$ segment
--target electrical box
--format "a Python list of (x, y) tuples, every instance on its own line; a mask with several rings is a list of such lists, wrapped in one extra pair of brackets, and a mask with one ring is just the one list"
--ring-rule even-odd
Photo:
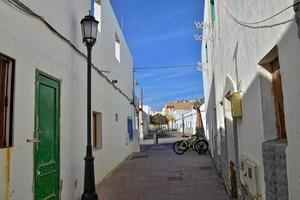
[(236, 92), (232, 94), (230, 99), (231, 103), (232, 115), (232, 117), (242, 117), (242, 111), (241, 96), (239, 92)]

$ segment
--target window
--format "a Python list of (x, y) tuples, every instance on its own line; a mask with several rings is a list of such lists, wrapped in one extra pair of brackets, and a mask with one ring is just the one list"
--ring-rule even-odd
[(252, 178), (252, 169), (248, 167), (248, 176), (251, 180)]
[(284, 104), (284, 99), (282, 87), (282, 83), (280, 70), (280, 66), (279, 62), (278, 57), (271, 62), (271, 67), (274, 72), (272, 74), (272, 89), (274, 97), (275, 110), (276, 122), (277, 133), (278, 139), (283, 139), (287, 138), (285, 123)]
[(206, 63), (208, 63), (208, 50), (207, 43), (205, 43), (205, 51), (206, 55), (205, 53), (206, 57)]
[(0, 54), (0, 148), (7, 148), (12, 146), (13, 123), (13, 104), (14, 84), (14, 61), (11, 59), (7, 57)]
[(128, 117), (127, 122), (128, 133), (129, 141), (133, 141), (133, 122), (131, 117)]
[(99, 0), (95, 0), (94, 7), (94, 15), (95, 19), (99, 22), (98, 27), (98, 31), (101, 32), (101, 1)]
[(103, 146), (102, 141), (102, 113), (97, 112), (93, 112), (93, 145), (94, 149), (102, 149)]
[(115, 34), (115, 55), (116, 59), (120, 62), (120, 42), (119, 38), (117, 34)]
[(210, 0), (211, 15), (211, 18), (212, 22), (215, 22), (215, 5), (214, 0)]
[(265, 131), (266, 137), (271, 138), (277, 137), (277, 139), (286, 139), (287, 137), (285, 125), (284, 97), (282, 85), (280, 65), (280, 61), (278, 55), (278, 49), (277, 44), (265, 55), (259, 63), (265, 70), (265, 72), (269, 72), (269, 74), (272, 79), (272, 83), (273, 84), (269, 85), (269, 79), (262, 77), (261, 80), (267, 80), (265, 81), (261, 81), (262, 98), (267, 99), (264, 101), (270, 101), (268, 93), (271, 89), (273, 97), (274, 104), (270, 104), (264, 105), (264, 110), (274, 109), (272, 108), (268, 108), (269, 105), (274, 106), (275, 110), (274, 114), (269, 113), (265, 119), (267, 124), (270, 121), (266, 121), (275, 117), (276, 125), (277, 130), (275, 134), (270, 133)]

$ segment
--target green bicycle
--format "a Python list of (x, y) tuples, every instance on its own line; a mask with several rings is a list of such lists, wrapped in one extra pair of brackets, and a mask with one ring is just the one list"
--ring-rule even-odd
[(176, 154), (181, 155), (187, 151), (187, 150), (191, 149), (195, 151), (200, 155), (206, 153), (208, 150), (208, 143), (204, 138), (200, 138), (196, 135), (189, 136), (185, 135), (183, 135), (183, 140), (175, 142), (173, 145), (173, 150)]

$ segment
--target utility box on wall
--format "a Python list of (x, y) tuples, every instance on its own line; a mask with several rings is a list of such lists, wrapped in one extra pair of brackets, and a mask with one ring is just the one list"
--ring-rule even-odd
[(232, 115), (232, 117), (242, 117), (242, 111), (241, 96), (239, 92), (236, 92), (232, 94), (230, 99), (231, 103)]

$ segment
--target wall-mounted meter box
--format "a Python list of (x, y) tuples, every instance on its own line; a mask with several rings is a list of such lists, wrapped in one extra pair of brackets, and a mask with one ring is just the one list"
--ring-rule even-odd
[(242, 109), (241, 96), (239, 92), (236, 92), (232, 94), (230, 99), (231, 103), (232, 115), (232, 117), (242, 117)]

